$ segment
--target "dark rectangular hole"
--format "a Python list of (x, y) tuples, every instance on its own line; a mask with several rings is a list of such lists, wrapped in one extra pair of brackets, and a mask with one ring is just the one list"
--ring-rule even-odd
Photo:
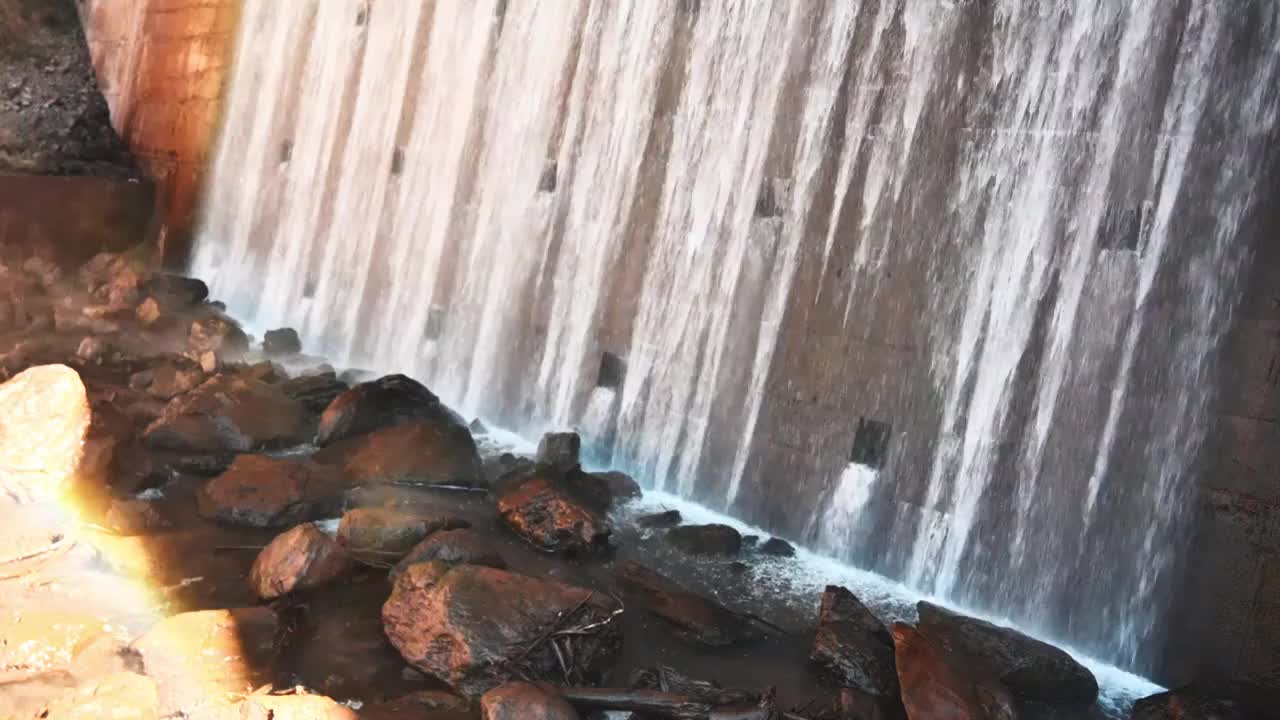
[(280, 163), (288, 163), (291, 159), (293, 147), (293, 143), (292, 140), (286, 140), (281, 143), (280, 150)]
[(544, 169), (540, 177), (538, 187), (538, 192), (548, 193), (553, 192), (557, 189), (558, 179), (558, 163), (554, 162), (550, 162)]
[(701, 0), (679, 0), (677, 4), (677, 9), (681, 12), (696, 16), (701, 11)]
[(759, 218), (772, 218), (781, 217), (783, 213), (775, 184), (772, 179), (766, 178), (762, 183), (758, 197), (755, 212), (755, 216)]
[(442, 334), (445, 317), (445, 308), (434, 304), (429, 310), (424, 331), (424, 337), (429, 340), (435, 340)]
[(612, 388), (620, 388), (625, 378), (625, 361), (617, 355), (607, 351), (602, 354), (597, 383), (597, 387)]
[(1137, 252), (1140, 248), (1145, 209), (1141, 207), (1131, 208), (1123, 208), (1109, 207), (1104, 216), (1100, 229), (1099, 245), (1102, 250), (1119, 250)]
[(892, 432), (892, 427), (889, 423), (865, 418), (861, 418), (858, 424), (850, 457), (852, 463), (859, 464), (878, 469), (882, 468), (887, 458), (889, 444)]
[(404, 168), (405, 158), (404, 149), (398, 147), (393, 150), (391, 169), (391, 175), (398, 176), (402, 174)]

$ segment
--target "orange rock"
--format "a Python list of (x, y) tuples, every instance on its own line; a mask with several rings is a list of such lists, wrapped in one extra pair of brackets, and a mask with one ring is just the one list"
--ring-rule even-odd
[(502, 495), (498, 504), (499, 513), (505, 523), (531, 543), (545, 550), (565, 552), (595, 552), (606, 547), (612, 531), (607, 521), (561, 489), (549, 478), (536, 473), (531, 478)]
[(251, 569), (250, 582), (256, 595), (263, 599), (273, 599), (292, 592), (310, 589), (326, 584), (346, 574), (353, 566), (353, 559), (342, 546), (311, 523), (304, 523), (278, 536), (259, 554)]
[(431, 421), (417, 421), (384, 428), (336, 442), (312, 456), (316, 462), (341, 467), (353, 484), (373, 484), (406, 481), (432, 485), (475, 486), (481, 482), (483, 470), (477, 448), (467, 428), (450, 423)]
[(68, 667), (79, 652), (105, 633), (103, 621), (93, 616), (55, 612), (26, 610), (12, 612), (0, 617), (0, 670), (6, 673), (23, 674), (35, 674)]
[(255, 695), (245, 700), (241, 706), (241, 720), (357, 720), (359, 716), (355, 712), (327, 697), (320, 695), (296, 694), (294, 695)]
[(0, 386), (0, 491), (21, 503), (52, 499), (58, 496), (76, 475), (82, 454), (82, 447), (91, 419), (85, 388), (78, 374), (62, 364), (30, 368)]
[(951, 648), (946, 647), (909, 625), (897, 622), (892, 628), (902, 701), (910, 718), (937, 720), (1014, 720), (1016, 714), (1012, 697), (999, 680), (983, 672), (980, 665)]
[(91, 685), (71, 691), (51, 702), (38, 716), (42, 720), (156, 720), (159, 716), (159, 701), (155, 682), (150, 678), (130, 672), (120, 672), (108, 676)]

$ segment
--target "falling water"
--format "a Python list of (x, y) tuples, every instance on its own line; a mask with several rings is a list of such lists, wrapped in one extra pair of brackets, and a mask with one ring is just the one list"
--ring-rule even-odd
[[(1240, 231), (1254, 210), (1267, 130), (1276, 123), (1280, 8), (1270, 3), (1026, 0), (716, 0), (400, 2), (396, 0), (246, 0), (230, 96), (192, 269), (254, 327), (297, 326), (311, 350), (352, 366), (412, 372), (459, 407), (531, 434), (549, 426), (581, 426), (605, 459), (668, 491), (725, 510), (922, 590), (1017, 620), (1134, 668), (1156, 640), (1193, 465), (1212, 397), (1205, 386), (1249, 248)], [(860, 416), (894, 426), (874, 462), (849, 462)], [(607, 358), (625, 359), (625, 373), (605, 384)]]

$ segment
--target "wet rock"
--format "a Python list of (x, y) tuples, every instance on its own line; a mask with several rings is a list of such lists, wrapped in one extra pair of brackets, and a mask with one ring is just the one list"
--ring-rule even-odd
[(487, 435), (489, 431), (486, 425), (477, 416), (468, 426), (473, 435)]
[(471, 703), (466, 699), (443, 691), (420, 691), (385, 702), (367, 706), (360, 711), (361, 720), (472, 720)]
[(842, 686), (855, 688), (880, 698), (897, 696), (898, 689), (893, 638), (881, 621), (846, 588), (828, 585), (823, 594), (819, 614), (818, 627), (811, 655), (813, 661), (832, 675)]
[(498, 501), (499, 514), (505, 524), (532, 544), (546, 551), (572, 553), (590, 553), (605, 550), (612, 531), (607, 521), (598, 513), (569, 494), (556, 483), (554, 474), (543, 471), (535, 471), (523, 482), (503, 494)]
[(739, 553), (742, 541), (740, 533), (732, 527), (721, 524), (677, 526), (665, 534), (666, 542), (685, 553), (695, 555), (718, 555), (733, 556)]
[(176, 308), (196, 306), (208, 298), (209, 291), (205, 282), (198, 279), (169, 274), (158, 274), (149, 278), (143, 285), (143, 291), (160, 299), (162, 307), (167, 307), (171, 304)]
[(521, 682), (512, 682), (497, 687), (487, 692), (480, 699), (481, 720), (578, 720), (579, 716), (573, 707), (552, 686)]
[(82, 446), (91, 422), (91, 413), (84, 385), (75, 371), (61, 364), (28, 369), (0, 386), (0, 493), (22, 503), (52, 499), (58, 496), (74, 477), (82, 455)]
[(579, 466), (580, 462), (581, 439), (577, 432), (554, 432), (544, 434), (540, 440), (536, 455), (536, 461), (541, 464), (549, 465), (561, 471), (566, 471)]
[(1188, 689), (1180, 689), (1161, 693), (1144, 698), (1135, 703), (1130, 716), (1131, 720), (1245, 720), (1249, 717), (1241, 707), (1233, 701), (1209, 697)]
[(668, 511), (640, 516), (636, 518), (635, 523), (638, 527), (650, 529), (662, 529), (673, 528), (679, 525), (683, 520), (681, 513), (677, 510), (670, 510)]
[(385, 633), (408, 663), (427, 674), (439, 678), (464, 695), (476, 696), (514, 677), (542, 678), (561, 677), (561, 665), (550, 643), (535, 641), (552, 631), (591, 627), (590, 631), (562, 636), (561, 655), (572, 659), (571, 677), (590, 682), (610, 663), (621, 642), (620, 605), (610, 597), (584, 589), (476, 565), (462, 565), (449, 569), (438, 563), (420, 563), (409, 567), (398, 579), (382, 611)]
[(758, 547), (761, 554), (778, 557), (793, 557), (797, 554), (795, 548), (788, 542), (780, 538), (774, 537), (765, 542)]
[(662, 575), (634, 561), (625, 561), (615, 565), (614, 572), (636, 606), (643, 608), (671, 625), (678, 636), (691, 643), (712, 647), (724, 647), (744, 642), (751, 642), (765, 637), (770, 629), (752, 617), (733, 611), (710, 599), (689, 591)]
[(335, 373), (329, 371), (321, 373), (301, 376), (283, 381), (280, 385), (280, 389), (286, 395), (303, 403), (308, 410), (315, 413), (320, 413), (337, 397), (349, 389), (348, 385), (338, 380)]
[(468, 528), (437, 531), (432, 534), (412, 549), (391, 571), (390, 576), (394, 582), (410, 565), (423, 562), (437, 561), (450, 566), (465, 564), (481, 565), (501, 569), (507, 568), (506, 562), (494, 545), (482, 532)]
[(100, 363), (110, 354), (111, 349), (110, 343), (105, 339), (101, 337), (91, 336), (86, 336), (81, 341), (76, 351), (76, 357), (80, 360), (86, 363)]
[(399, 557), (407, 553), (431, 534), (441, 530), (469, 527), (469, 523), (460, 518), (446, 515), (426, 515), (385, 508), (358, 508), (346, 512), (341, 520), (337, 536), (340, 543), (353, 552)]
[(239, 452), (290, 447), (304, 443), (309, 434), (308, 416), (302, 404), (288, 397), (276, 386), (256, 380), (228, 375), (220, 375), (206, 382), (194, 390), (170, 401), (159, 418), (146, 429), (143, 437), (147, 445), (154, 448), (198, 452), (234, 451)]
[(197, 494), (199, 514), (207, 518), (230, 524), (254, 527), (288, 527), (330, 514), (340, 506), (345, 485), (341, 476), (331, 468), (307, 462), (253, 455), (241, 455), (226, 472), (208, 482)]
[(355, 566), (352, 557), (339, 543), (320, 530), (312, 523), (303, 523), (276, 537), (260, 553), (252, 566), (249, 581), (257, 597), (266, 600), (273, 599), (289, 593), (308, 590), (327, 584), (347, 574)]
[(140, 292), (147, 275), (142, 263), (124, 254), (106, 252), (96, 255), (80, 268), (78, 275), (83, 287), (95, 301), (113, 309), (132, 309), (140, 299)]
[(943, 643), (960, 649), (969, 656), (982, 663), (1019, 698), (1058, 703), (1092, 704), (1099, 694), (1097, 681), (1091, 672), (1062, 650), (1012, 629), (954, 613), (926, 602), (919, 602), (920, 631)]
[[(14, 682), (52, 671), (68, 668), (79, 652), (104, 635), (104, 621), (91, 615), (39, 610), (12, 610), (0, 615), (0, 675)], [(11, 537), (5, 551), (14, 551)]]
[(138, 372), (131, 376), (129, 382), (130, 388), (145, 392), (152, 397), (163, 400), (168, 400), (198, 388), (206, 379), (206, 373), (195, 363), (184, 359)]
[(162, 516), (152, 502), (136, 500), (116, 500), (112, 502), (103, 521), (105, 526), (117, 534), (128, 536), (148, 534), (171, 527), (170, 523)]
[(643, 493), (639, 483), (628, 474), (618, 471), (610, 471), (599, 473), (591, 473), (590, 475), (602, 481), (609, 491), (614, 505), (621, 504), (642, 497)]
[(184, 712), (194, 716), (193, 709), (205, 708), (229, 695), (246, 695), (270, 680), (280, 651), (277, 639), (282, 626), (273, 611), (264, 607), (254, 607), (181, 613), (162, 620), (134, 642), (132, 648), (141, 659), (145, 672), (158, 683), (161, 716)]
[(852, 688), (841, 688), (837, 701), (838, 717), (842, 720), (905, 720), (905, 715), (901, 705), (901, 700), (897, 697), (890, 699), (880, 697)]
[(442, 426), (456, 426), (469, 434), (464, 420), (441, 402), (437, 396), (418, 382), (403, 375), (389, 375), (372, 382), (358, 384), (335, 398), (322, 414), (314, 443), (322, 447), (343, 439), (404, 423), (423, 421)]
[(154, 324), (160, 319), (162, 314), (160, 306), (157, 300), (152, 297), (148, 297), (137, 306), (135, 313), (138, 320), (143, 326), (149, 326)]
[(360, 716), (349, 708), (325, 696), (308, 694), (274, 695), (259, 694), (247, 698), (240, 706), (240, 720), (359, 720)]
[(188, 333), (187, 343), (188, 349), (198, 354), (212, 352), (222, 355), (240, 355), (249, 349), (249, 338), (240, 326), (232, 320), (219, 314), (209, 314), (203, 317), (193, 320)]
[(405, 483), (409, 484), (472, 487), (480, 484), (483, 470), (475, 443), (467, 429), (454, 424), (431, 421), (418, 421), (384, 428), (348, 438), (330, 445), (312, 456), (316, 462), (340, 467), (353, 484)]
[(283, 328), (267, 331), (264, 336), (263, 343), (263, 352), (268, 356), (278, 356), (299, 354), (302, 350), (302, 344), (297, 332), (291, 328)]
[(156, 683), (150, 678), (133, 672), (120, 672), (111, 674), (85, 686), (73, 689), (51, 702), (36, 716), (42, 720), (157, 720), (159, 716), (159, 701)]
[(485, 457), (483, 461), (485, 479), (488, 486), (494, 494), (499, 495), (519, 484), (536, 468), (536, 463), (529, 458), (508, 453)]
[(988, 674), (975, 661), (931, 638), (909, 625), (897, 623), (892, 628), (902, 701), (910, 718), (946, 718), (950, 720), (1015, 720), (1017, 716), (1011, 694), (995, 677)]
[(228, 452), (225, 453), (210, 453), (176, 454), (168, 457), (166, 465), (176, 473), (194, 475), (205, 477), (214, 477), (228, 470), (239, 455)]

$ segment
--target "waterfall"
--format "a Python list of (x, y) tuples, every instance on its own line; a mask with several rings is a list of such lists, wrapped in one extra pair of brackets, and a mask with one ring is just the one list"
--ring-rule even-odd
[(252, 327), (296, 326), (310, 351), (349, 366), (412, 373), (457, 407), (533, 436), (547, 427), (580, 426), (596, 458), (637, 474), (646, 484), (742, 517), (840, 559), (1028, 626), (1135, 669), (1153, 662), (1212, 402), (1216, 352), (1231, 318), (1280, 99), (1280, 7), (1269, 1), (1051, 0), (474, 0), (245, 0), (231, 87), (191, 268)]

